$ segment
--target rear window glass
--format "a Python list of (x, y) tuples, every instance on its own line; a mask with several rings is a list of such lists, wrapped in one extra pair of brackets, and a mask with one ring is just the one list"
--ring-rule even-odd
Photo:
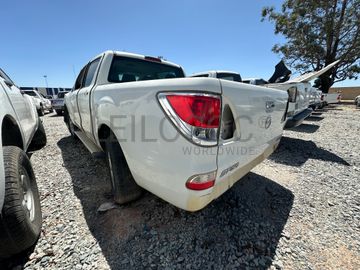
[(37, 97), (37, 94), (33, 91), (24, 91), (24, 93), (30, 96), (34, 96)]
[(239, 74), (225, 73), (217, 73), (217, 78), (227, 80), (239, 82), (242, 82), (241, 78)]
[(209, 77), (209, 74), (203, 74), (199, 75), (195, 75), (191, 77)]
[(181, 68), (176, 67), (160, 63), (139, 59), (125, 57), (119, 56), (115, 56), (112, 62), (108, 78), (108, 82), (129, 82), (136, 81), (153, 80), (160, 79), (179, 78), (183, 78), (184, 74)]
[(65, 94), (69, 92), (59, 92), (57, 96), (59, 98), (64, 98)]

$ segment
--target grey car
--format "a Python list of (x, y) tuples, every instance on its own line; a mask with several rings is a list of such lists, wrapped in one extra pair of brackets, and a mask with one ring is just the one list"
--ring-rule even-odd
[(64, 98), (66, 93), (67, 95), (68, 91), (62, 91), (57, 94), (57, 98), (52, 100), (51, 99), (53, 109), (56, 111), (57, 115), (62, 115), (64, 111)]

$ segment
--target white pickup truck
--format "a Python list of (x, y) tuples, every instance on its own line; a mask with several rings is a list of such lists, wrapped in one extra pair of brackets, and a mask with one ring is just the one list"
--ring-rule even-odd
[(341, 100), (341, 94), (339, 93), (323, 93), (322, 98), (322, 100), (325, 106), (331, 104), (335, 104), (340, 102)]
[(97, 56), (82, 69), (75, 83), (73, 90), (65, 96), (64, 120), (73, 136), (77, 136), (92, 153), (97, 156), (104, 154), (108, 161), (114, 198), (116, 202), (123, 203), (136, 199), (141, 195), (141, 187), (176, 206), (189, 211), (199, 210), (226, 191), (236, 182), (275, 150), (281, 138), (284, 124), (288, 97), (287, 92), (211, 78), (186, 78), (182, 68), (175, 64), (156, 58), (122, 52), (108, 51)]
[(42, 94), (35, 90), (31, 89), (32, 90), (22, 90), (22, 93), (27, 95), (31, 96), (35, 105), (39, 115), (42, 116), (45, 114), (45, 110), (46, 110), (50, 113), (53, 112), (51, 101), (48, 99)]
[(0, 258), (8, 257), (12, 255), (17, 254), (31, 247), (37, 240), (41, 230), (42, 219), (39, 196), (34, 173), (29, 159), (25, 152), (41, 149), (46, 143), (46, 136), (44, 128), (30, 97), (21, 93), (18, 88), (4, 72), (0, 68), (0, 123), (1, 127), (0, 142)]

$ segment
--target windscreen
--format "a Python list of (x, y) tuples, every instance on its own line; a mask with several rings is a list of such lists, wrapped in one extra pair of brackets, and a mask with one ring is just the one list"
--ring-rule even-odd
[(139, 59), (120, 56), (115, 56), (112, 62), (108, 78), (108, 82), (117, 82), (115, 83), (127, 82), (162, 79), (179, 78), (185, 77), (182, 69), (181, 68), (151, 61)]
[(239, 74), (227, 73), (217, 73), (217, 78), (227, 80), (239, 82), (242, 82), (241, 78)]

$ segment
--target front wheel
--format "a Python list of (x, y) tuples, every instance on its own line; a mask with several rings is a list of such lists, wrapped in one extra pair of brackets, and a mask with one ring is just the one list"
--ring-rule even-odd
[(112, 191), (114, 198), (115, 202), (122, 204), (135, 200), (140, 197), (142, 193), (142, 189), (138, 186), (133, 178), (124, 155), (118, 142), (114, 134), (111, 131), (109, 136), (105, 142), (105, 150), (109, 168), (111, 181)]
[(13, 146), (6, 146), (4, 149), (5, 185), (5, 196), (3, 208), (0, 217), (0, 257), (9, 257), (26, 250), (35, 244), (40, 234), (41, 228), (42, 218), (39, 195), (34, 173), (29, 159), (24, 151), (17, 147)]

